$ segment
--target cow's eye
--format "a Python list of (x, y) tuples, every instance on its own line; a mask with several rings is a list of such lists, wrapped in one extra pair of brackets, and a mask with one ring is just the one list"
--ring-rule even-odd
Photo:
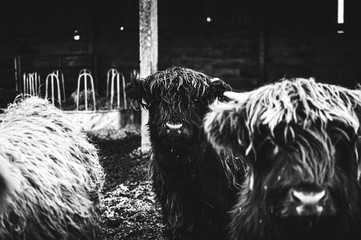
[(348, 131), (347, 129), (336, 128), (336, 131), (332, 132), (331, 135), (331, 139), (333, 147), (335, 161), (338, 167), (340, 167), (343, 169), (352, 169), (353, 167), (352, 165), (356, 163), (355, 158), (356, 158), (355, 154), (355, 150), (357, 139), (356, 135), (351, 131), (353, 130)]
[(190, 106), (188, 107), (192, 107), (198, 104), (199, 102), (200, 101), (196, 98), (195, 98), (191, 100), (188, 105)]
[(260, 144), (261, 148), (259, 152), (261, 153), (264, 158), (268, 159), (272, 159), (276, 156), (279, 151), (279, 148), (272, 139), (268, 138), (267, 138)]
[(352, 143), (348, 141), (344, 141), (342, 140), (337, 142), (334, 146), (334, 151), (335, 149), (334, 155), (335, 161), (337, 168), (341, 170), (346, 171), (347, 174), (350, 175), (354, 174), (356, 176), (357, 163), (355, 149), (352, 145)]
[(275, 143), (270, 141), (267, 148), (266, 147), (267, 153), (270, 157), (272, 157), (276, 156), (279, 150), (279, 148)]

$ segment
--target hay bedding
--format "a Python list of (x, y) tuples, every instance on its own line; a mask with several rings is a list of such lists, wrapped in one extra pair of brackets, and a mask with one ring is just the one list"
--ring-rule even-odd
[(140, 154), (140, 135), (139, 128), (134, 127), (130, 128), (129, 127), (121, 130), (103, 130), (88, 134), (93, 142), (97, 145), (100, 151), (101, 163), (106, 174), (105, 184), (102, 193), (100, 220), (106, 240), (132, 240), (153, 239), (162, 240), (167, 239), (163, 236), (164, 228), (161, 218), (160, 208), (155, 199), (155, 196), (151, 188), (151, 183), (147, 178), (147, 172), (149, 160), (149, 156)]

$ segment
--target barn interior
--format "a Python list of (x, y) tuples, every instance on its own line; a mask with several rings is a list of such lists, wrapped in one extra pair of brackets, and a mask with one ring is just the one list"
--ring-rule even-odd
[[(320, 81), (343, 85), (354, 89), (361, 76), (360, 64), (361, 58), (360, 37), (359, 30), (361, 22), (356, 0), (315, 0), (296, 1), (279, 0), (273, 1), (227, 0), (173, 1), (159, 0), (153, 1), (157, 8), (157, 38), (158, 54), (154, 71), (177, 65), (191, 68), (222, 79), (228, 83), (236, 90), (250, 89), (286, 76), (314, 77)], [(0, 106), (5, 107), (18, 94), (24, 92), (24, 79), (30, 73), (37, 73), (44, 91), (46, 77), (55, 70), (60, 70), (64, 76), (65, 97), (69, 98), (76, 89), (79, 74), (82, 69), (90, 70), (94, 81), (96, 94), (101, 97), (106, 96), (107, 74), (110, 69), (114, 68), (124, 75), (125, 82), (130, 81), (131, 71), (140, 69), (140, 48), (140, 34), (139, 1), (127, 0), (110, 0), (105, 2), (73, 1), (52, 2), (51, 1), (34, 1), (10, 2), (0, 8)]]
[[(186, 0), (178, 1), (156, 0), (118, 0), (96, 1), (77, 0), (53, 1), (37, 0), (33, 1), (8, 1), (0, 7), (0, 108), (4, 108), (22, 93), (53, 99), (57, 101), (56, 105), (64, 110), (87, 110), (87, 103), (77, 106), (77, 101), (82, 93), (90, 104), (96, 101), (100, 109), (117, 109), (128, 111), (131, 107), (124, 94), (124, 86), (137, 76), (144, 77), (148, 74), (174, 66), (187, 67), (221, 79), (230, 84), (234, 91), (250, 90), (285, 77), (312, 77), (321, 82), (335, 84), (354, 89), (361, 81), (361, 17), (358, 0), (305, 0), (301, 1), (279, 0)], [(132, 111), (128, 117), (110, 111), (111, 117), (95, 116), (101, 124), (100, 129), (114, 123), (103, 119), (116, 118), (118, 129), (111, 129), (106, 132), (91, 132), (91, 139), (100, 147), (101, 163), (107, 175), (102, 205), (106, 208), (101, 214), (102, 227), (107, 239), (161, 239), (164, 231), (159, 207), (154, 199), (150, 182), (146, 177), (149, 158), (139, 150), (141, 135), (138, 126), (122, 129), (118, 127), (140, 121), (140, 115)], [(145, 52), (151, 49), (156, 52)]]

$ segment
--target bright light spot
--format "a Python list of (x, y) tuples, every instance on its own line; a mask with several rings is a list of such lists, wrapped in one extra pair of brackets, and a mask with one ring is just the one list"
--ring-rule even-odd
[(79, 39), (80, 41), (80, 36), (78, 30), (75, 30), (74, 33), (74, 38), (73, 36), (74, 40), (78, 41)]
[(338, 0), (338, 21), (337, 19), (338, 24), (343, 24), (344, 22), (344, 0)]
[(343, 34), (345, 32), (342, 30), (338, 30), (337, 33), (339, 34)]
[(120, 28), (120, 31), (123, 31), (124, 29), (124, 27), (122, 25)]
[(211, 17), (207, 17), (206, 20), (207, 22), (211, 22), (212, 21)]

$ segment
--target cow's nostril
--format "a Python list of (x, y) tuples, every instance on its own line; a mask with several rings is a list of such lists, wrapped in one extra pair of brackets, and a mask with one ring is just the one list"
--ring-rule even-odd
[(304, 205), (314, 205), (320, 203), (326, 196), (326, 192), (325, 190), (317, 191), (303, 191), (293, 190), (291, 194), (294, 201)]

